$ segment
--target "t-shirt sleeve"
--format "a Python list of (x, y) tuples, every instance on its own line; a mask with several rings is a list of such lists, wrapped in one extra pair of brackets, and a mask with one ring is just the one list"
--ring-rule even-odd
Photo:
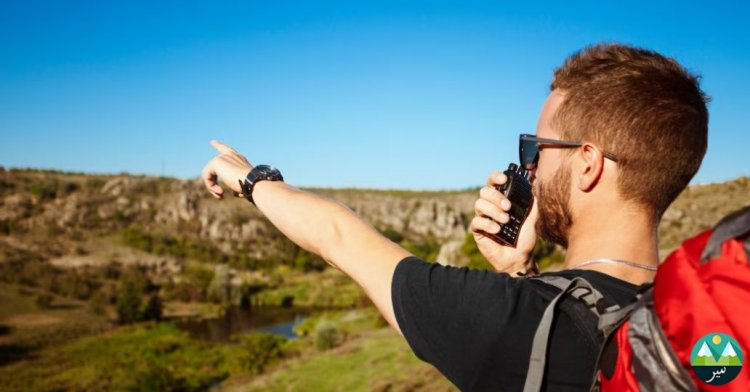
[(522, 279), (511, 278), (508, 274), (491, 271), (445, 266), (435, 263), (429, 263), (416, 257), (410, 256), (400, 261), (395, 270), (392, 282), (392, 299), (396, 320), (406, 340), (417, 357), (432, 364), (461, 389), (470, 389), (478, 370), (486, 365), (487, 356), (499, 337), (513, 337), (513, 317), (523, 297), (528, 295), (528, 290)]

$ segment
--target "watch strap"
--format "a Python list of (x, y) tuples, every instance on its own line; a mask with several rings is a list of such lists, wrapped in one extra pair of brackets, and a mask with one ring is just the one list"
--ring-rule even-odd
[(242, 195), (250, 202), (255, 205), (252, 195), (255, 185), (259, 182), (264, 180), (275, 181), (283, 181), (283, 177), (277, 168), (267, 165), (257, 165), (248, 174), (244, 180), (238, 180), (242, 191)]

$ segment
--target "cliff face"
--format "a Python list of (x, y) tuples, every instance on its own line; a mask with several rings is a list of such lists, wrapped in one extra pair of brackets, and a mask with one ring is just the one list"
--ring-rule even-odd
[(382, 230), (391, 229), (403, 234), (405, 238), (417, 241), (433, 239), (441, 246), (435, 261), (443, 264), (462, 265), (464, 261), (459, 252), (460, 246), (464, 240), (473, 214), (473, 206), (479, 192), (424, 192), (420, 193), (402, 192), (397, 193), (365, 191), (353, 192), (329, 192), (326, 196), (344, 203), (375, 227)]
[[(0, 223), (5, 234), (2, 246), (9, 252), (22, 249), (38, 254), (41, 258), (55, 258), (75, 251), (75, 242), (110, 237), (127, 228), (208, 243), (225, 253), (245, 252), (251, 258), (283, 257), (291, 244), (258, 210), (243, 199), (229, 198), (218, 201), (209, 196), (200, 181), (184, 181), (161, 178), (126, 176), (100, 176), (37, 171), (12, 170), (2, 172), (2, 192), (0, 196)], [(353, 190), (311, 190), (346, 205), (378, 229), (395, 231), (405, 239), (417, 243), (429, 240), (443, 246), (438, 258), (441, 262), (462, 263), (457, 251), (465, 236), (473, 209), (476, 192), (420, 192)]]
[[(101, 176), (27, 170), (2, 170), (0, 174), (0, 257), (7, 259), (26, 252), (47, 259), (89, 250), (80, 248), (103, 246), (108, 238), (116, 242), (117, 234), (126, 229), (135, 229), (148, 233), (158, 233), (168, 239), (179, 238), (181, 242), (216, 248), (225, 254), (242, 253), (252, 258), (288, 257), (291, 244), (257, 210), (243, 199), (228, 198), (220, 202), (210, 197), (201, 182), (149, 177), (122, 176)], [(459, 252), (473, 214), (473, 204), (478, 195), (478, 191), (444, 192), (426, 192), (351, 190), (311, 190), (345, 204), (381, 231), (389, 230), (414, 243), (431, 241), (441, 246), (436, 258), (441, 263), (462, 265), (467, 259)], [(726, 183), (694, 186), (686, 190), (664, 215), (659, 232), (663, 257), (682, 240), (714, 224), (721, 216), (750, 203), (750, 179), (744, 177)]]

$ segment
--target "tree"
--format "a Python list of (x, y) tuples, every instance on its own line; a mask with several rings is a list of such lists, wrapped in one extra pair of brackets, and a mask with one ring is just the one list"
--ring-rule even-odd
[(287, 339), (263, 332), (252, 332), (242, 337), (241, 343), (244, 350), (242, 361), (248, 369), (255, 374), (260, 374), (264, 372), (267, 366), (279, 358), (283, 357), (283, 345)]
[(37, 306), (38, 307), (42, 309), (46, 309), (51, 307), (51, 304), (53, 299), (51, 295), (46, 293), (44, 293), (37, 296), (35, 301)]
[(150, 295), (145, 309), (143, 313), (143, 320), (149, 320), (159, 321), (162, 319), (163, 311), (163, 305), (158, 293), (155, 292)]
[(141, 318), (141, 314), (140, 310), (141, 304), (142, 288), (132, 279), (126, 278), (121, 281), (118, 296), (117, 305), (118, 321), (122, 324), (131, 324), (140, 320)]
[(215, 269), (213, 277), (207, 289), (207, 297), (212, 302), (220, 304), (225, 304), (229, 303), (230, 295), (230, 289), (229, 272), (226, 265), (217, 265)]

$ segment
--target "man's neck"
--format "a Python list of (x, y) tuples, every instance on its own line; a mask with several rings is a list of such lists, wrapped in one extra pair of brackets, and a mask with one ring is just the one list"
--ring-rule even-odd
[[(566, 255), (564, 268), (571, 268), (586, 261), (598, 259), (611, 259), (628, 261), (645, 266), (657, 266), (659, 262), (657, 232), (657, 225), (643, 213), (631, 210), (622, 209), (618, 211), (609, 211), (596, 215), (597, 219), (588, 219), (586, 223), (579, 220), (571, 229), (569, 236), (569, 245)], [(642, 284), (653, 280), (655, 272), (641, 268), (620, 264), (593, 263), (580, 268), (599, 271), (634, 284)]]

